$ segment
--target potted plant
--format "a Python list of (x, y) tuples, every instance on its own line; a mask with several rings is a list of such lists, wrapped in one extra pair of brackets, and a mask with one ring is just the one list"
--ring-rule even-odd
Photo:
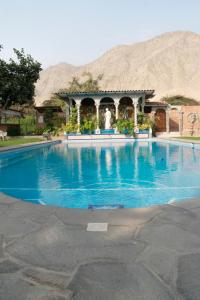
[(71, 111), (71, 114), (69, 120), (66, 124), (62, 126), (62, 131), (65, 132), (63, 133), (68, 135), (71, 134), (76, 134), (78, 129), (77, 118), (77, 111), (76, 107), (73, 107)]
[(68, 122), (64, 125), (62, 127), (63, 132), (67, 134), (76, 134), (78, 129), (78, 125), (73, 123), (73, 122), (70, 121)]
[(80, 130), (81, 130), (81, 133), (86, 134), (93, 134), (95, 130), (95, 124), (94, 120), (84, 119), (82, 122)]
[(150, 125), (147, 123), (143, 123), (145, 124), (141, 124), (137, 127), (139, 127), (139, 133), (145, 133), (145, 134), (149, 132)]
[(150, 128), (154, 131), (155, 127), (155, 123), (148, 115), (141, 112), (138, 115), (138, 121), (139, 133), (148, 133)]
[(135, 135), (134, 130), (134, 122), (133, 120), (125, 119), (119, 119), (118, 121), (117, 119), (116, 125), (118, 132), (121, 133), (133, 136)]

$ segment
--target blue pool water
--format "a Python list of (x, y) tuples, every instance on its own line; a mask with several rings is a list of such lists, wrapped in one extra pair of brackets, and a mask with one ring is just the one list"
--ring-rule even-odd
[(95, 206), (100, 207), (115, 206), (123, 206), (128, 208), (135, 207), (145, 207), (157, 204), (161, 204), (184, 199), (200, 195), (200, 150), (194, 149), (180, 145), (166, 143), (142, 141), (140, 142), (132, 142), (126, 143), (122, 142), (114, 143), (79, 144), (59, 144), (42, 147), (38, 149), (33, 149), (22, 151), (14, 151), (4, 154), (0, 154), (0, 191), (12, 196), (32, 202), (48, 205), (73, 208), (86, 208)]

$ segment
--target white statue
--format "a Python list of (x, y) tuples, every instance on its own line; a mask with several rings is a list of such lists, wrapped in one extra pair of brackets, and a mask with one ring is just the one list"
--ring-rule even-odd
[(105, 127), (106, 131), (107, 129), (111, 129), (111, 113), (108, 108), (106, 108), (105, 117)]

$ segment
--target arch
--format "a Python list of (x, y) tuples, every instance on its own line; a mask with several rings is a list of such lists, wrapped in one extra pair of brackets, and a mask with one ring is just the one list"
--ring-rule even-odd
[(156, 131), (161, 132), (166, 132), (166, 113), (165, 109), (157, 109), (155, 115), (155, 121)]
[(120, 97), (119, 108), (119, 119), (133, 119), (134, 117), (134, 108), (132, 99), (129, 97), (125, 96), (121, 98)]
[(86, 97), (81, 100), (81, 105), (80, 109), (81, 119), (83, 120), (84, 118), (91, 119), (95, 117), (96, 113), (96, 109), (95, 102), (93, 98)]
[(116, 116), (116, 111), (114, 103), (114, 100), (110, 97), (104, 97), (100, 100), (99, 113), (99, 124), (101, 129), (105, 127), (105, 119), (104, 115), (107, 107), (111, 112), (111, 116), (112, 114), (111, 121), (112, 126), (115, 123), (116, 119), (115, 114)]
[(111, 105), (114, 105), (114, 101), (113, 98), (109, 97), (103, 97), (100, 101), (100, 105), (104, 106), (109, 105), (107, 106)]
[(70, 105), (71, 107), (75, 107), (76, 105), (76, 103), (74, 99), (70, 99)]

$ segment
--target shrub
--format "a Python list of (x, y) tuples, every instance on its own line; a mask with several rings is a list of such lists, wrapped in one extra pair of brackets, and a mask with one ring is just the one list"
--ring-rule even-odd
[(134, 136), (135, 132), (134, 134), (134, 122), (133, 120), (125, 119), (119, 119), (118, 121), (117, 119), (116, 126), (117, 128), (120, 133), (123, 133), (128, 134)]
[(148, 118), (146, 114), (141, 112), (140, 111), (137, 115), (138, 126), (139, 125), (141, 125), (145, 123), (147, 118)]
[(44, 131), (44, 128), (37, 128), (34, 130), (34, 134), (37, 135), (42, 135)]
[(26, 135), (34, 133), (36, 129), (36, 118), (35, 114), (29, 114), (31, 115), (26, 115), (25, 117), (20, 119), (20, 125), (21, 133), (22, 135)]
[(70, 133), (76, 133), (78, 129), (78, 125), (77, 124), (73, 124), (70, 120), (67, 124), (66, 122), (66, 125), (64, 125), (61, 127), (63, 132)]
[(155, 122), (147, 115), (145, 113), (139, 112), (138, 115), (138, 126), (140, 130), (146, 130), (150, 128), (152, 128), (153, 131), (155, 127)]
[(91, 119), (92, 120), (86, 119), (85, 118), (82, 122), (81, 126), (80, 128), (81, 132), (87, 131), (91, 132), (95, 130), (96, 126), (96, 121)]
[(73, 133), (77, 132), (78, 128), (77, 119), (77, 108), (75, 107), (73, 107), (71, 111), (71, 114), (69, 120), (66, 124), (61, 126), (61, 131), (68, 133)]
[(139, 124), (139, 129), (142, 130), (147, 130), (151, 127), (147, 124), (141, 124), (140, 126)]
[(172, 105), (178, 105), (189, 106), (193, 106), (200, 105), (200, 102), (199, 102), (196, 100), (192, 98), (187, 97), (180, 95), (176, 95), (174, 96), (169, 97), (165, 97), (161, 100), (163, 100), (169, 104)]
[(49, 108), (47, 109), (46, 110), (44, 114), (44, 121), (47, 127), (52, 128), (52, 129), (56, 127), (61, 127), (62, 125), (65, 121), (65, 117), (62, 117), (58, 115), (58, 113), (53, 111), (53, 109)]

